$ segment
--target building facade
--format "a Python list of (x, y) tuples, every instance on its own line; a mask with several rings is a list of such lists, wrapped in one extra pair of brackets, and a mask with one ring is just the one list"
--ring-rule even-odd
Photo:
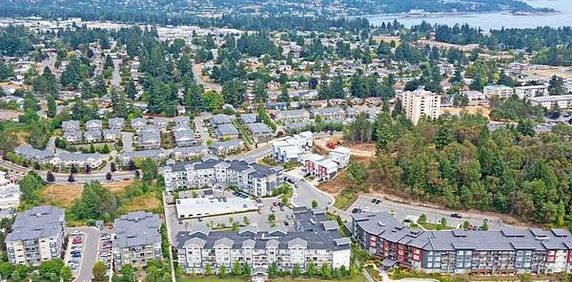
[(408, 119), (410, 119), (415, 126), (421, 117), (425, 117), (435, 119), (439, 117), (441, 113), (441, 96), (428, 91), (422, 90), (418, 90), (414, 91), (407, 91), (401, 95), (402, 109)]
[(234, 185), (245, 192), (258, 197), (264, 196), (272, 194), (272, 190), (278, 187), (282, 182), (281, 172), (272, 168), (254, 163), (250, 164), (245, 161), (234, 160), (230, 161), (213, 158), (208, 158), (198, 162), (184, 162), (165, 167), (163, 174), (166, 191), (171, 192), (178, 189), (200, 188), (208, 186), (212, 187), (215, 185)]
[(115, 270), (120, 270), (123, 265), (129, 264), (135, 267), (145, 267), (150, 260), (162, 260), (161, 237), (160, 232), (161, 222), (158, 215), (142, 211), (137, 211), (122, 216), (115, 220), (114, 224), (116, 235), (113, 241), (112, 250), (114, 258), (114, 266)]
[(361, 247), (373, 255), (382, 258), (385, 266), (398, 266), (418, 271), (433, 273), (460, 274), (479, 274), (502, 275), (526, 273), (548, 274), (562, 272), (570, 272), (572, 265), (572, 234), (567, 230), (561, 229), (543, 230), (538, 228), (522, 229), (505, 228), (499, 231), (467, 231), (463, 230), (431, 231), (413, 230), (403, 225), (389, 214), (383, 213), (352, 214), (351, 229), (353, 236)]
[(39, 266), (42, 262), (61, 257), (63, 250), (65, 235), (65, 217), (63, 209), (50, 206), (39, 206), (18, 214), (12, 227), (12, 231), (7, 235), (5, 240), (7, 257), (10, 263), (15, 264), (29, 264), (35, 266)]
[(216, 231), (211, 231), (207, 229), (196, 229), (190, 232), (179, 232), (176, 237), (177, 260), (186, 273), (204, 273), (208, 265), (215, 274), (223, 266), (230, 270), (236, 261), (242, 265), (246, 264), (259, 272), (267, 272), (269, 267), (274, 264), (281, 270), (291, 270), (297, 266), (303, 271), (312, 263), (318, 268), (324, 264), (336, 269), (344, 268), (349, 269), (350, 264), (351, 240), (339, 234), (337, 222), (327, 220), (324, 211), (303, 209), (295, 210), (296, 231), (290, 231), (277, 229), (266, 232), (258, 232), (253, 228), (242, 229), (238, 232)]

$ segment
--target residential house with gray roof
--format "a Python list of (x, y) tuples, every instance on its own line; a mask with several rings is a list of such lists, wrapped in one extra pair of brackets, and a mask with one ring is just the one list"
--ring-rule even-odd
[(240, 119), (243, 124), (247, 124), (256, 123), (257, 121), (257, 115), (255, 114), (242, 114), (240, 117)]
[(79, 131), (80, 129), (80, 122), (76, 120), (72, 120), (68, 121), (63, 121), (62, 124), (62, 128), (64, 132), (67, 131)]
[(274, 135), (274, 133), (272, 129), (265, 124), (263, 123), (250, 123), (245, 125), (250, 133), (251, 133), (253, 138), (257, 143), (262, 142), (266, 142), (272, 139)]
[(136, 268), (145, 267), (150, 260), (162, 260), (161, 237), (160, 231), (161, 223), (159, 216), (150, 212), (140, 211), (135, 211), (122, 216), (114, 221), (115, 237), (113, 241), (112, 250), (114, 260), (114, 269), (118, 271), (124, 265), (128, 264)]
[(101, 120), (97, 120), (93, 119), (95, 120), (90, 120), (85, 123), (85, 129), (86, 131), (93, 130), (99, 130), (101, 131), (103, 127), (102, 122)]
[(210, 123), (212, 127), (217, 127), (224, 124), (230, 124), (232, 123), (232, 119), (229, 115), (223, 114), (216, 114), (218, 115), (213, 115), (210, 119)]
[(139, 133), (138, 140), (139, 147), (144, 150), (155, 149), (157, 149), (161, 147), (161, 135), (159, 130), (160, 129), (155, 126), (146, 126), (142, 128), (141, 128)]
[(41, 150), (34, 148), (29, 144), (24, 144), (15, 148), (14, 151), (15, 154), (20, 156), (26, 160), (31, 161), (35, 161), (39, 163), (44, 163), (49, 161), (54, 155), (53, 151), (52, 151), (48, 149)]
[(90, 129), (84, 132), (83, 137), (85, 141), (86, 142), (91, 143), (96, 142), (100, 142), (102, 139), (102, 133), (101, 129), (97, 129), (93, 128), (95, 129)]
[(70, 144), (76, 143), (80, 143), (83, 141), (83, 137), (81, 131), (77, 130), (69, 130), (63, 132), (63, 139), (68, 143), (72, 143)]
[(349, 271), (351, 248), (351, 240), (340, 236), (338, 223), (327, 220), (325, 213), (323, 213), (304, 208), (295, 210), (294, 217), (297, 226), (306, 226), (305, 230), (298, 229), (293, 231), (277, 228), (262, 232), (251, 226), (241, 229), (237, 232), (227, 231), (214, 231), (207, 229), (197, 229), (190, 231), (177, 232), (175, 241), (177, 252), (177, 261), (186, 273), (204, 273), (207, 265), (217, 274), (222, 266), (229, 270), (237, 261), (242, 265), (247, 264), (253, 270), (253, 274), (267, 273), (271, 265), (276, 264), (279, 270), (290, 271), (298, 266), (304, 272), (312, 263), (316, 268), (326, 264), (332, 269)]
[(306, 122), (310, 120), (310, 113), (303, 109), (299, 109), (301, 110), (288, 110), (280, 111), (275, 114), (275, 120), (280, 122), (283, 123), (297, 123)]
[(329, 107), (325, 108), (315, 108), (310, 110), (311, 114), (315, 120), (316, 116), (320, 116), (323, 120), (332, 121), (336, 121), (341, 122), (346, 119), (347, 115), (345, 110), (343, 108), (339, 107)]
[(215, 133), (218, 139), (222, 139), (220, 140), (227, 139), (238, 138), (238, 133), (239, 133), (235, 126), (232, 124), (221, 124), (217, 126)]
[(64, 168), (69, 168), (73, 166), (80, 168), (84, 168), (87, 166), (91, 168), (96, 168), (101, 166), (105, 162), (106, 156), (98, 153), (76, 153), (62, 152), (54, 156), (50, 161), (52, 165)]
[(138, 131), (140, 130), (147, 125), (147, 119), (143, 118), (136, 118), (131, 120), (131, 128), (136, 131)]
[(5, 238), (7, 260), (12, 264), (29, 264), (34, 266), (38, 266), (43, 262), (53, 259), (62, 257), (65, 234), (65, 217), (63, 209), (50, 206), (38, 206), (18, 214), (12, 226), (12, 230)]
[(104, 129), (103, 132), (103, 139), (106, 141), (116, 141), (121, 139), (121, 129), (117, 128), (111, 128), (109, 129)]
[(117, 129), (121, 130), (124, 128), (125, 122), (124, 118), (112, 118), (108, 120), (108, 128), (113, 129)]
[(240, 139), (235, 138), (225, 141), (221, 141), (213, 142), (208, 148), (209, 153), (218, 156), (222, 156), (238, 152), (242, 150), (245, 147), (243, 142)]

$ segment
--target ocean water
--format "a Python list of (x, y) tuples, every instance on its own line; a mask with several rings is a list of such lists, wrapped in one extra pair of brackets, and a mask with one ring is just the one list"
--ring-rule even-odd
[(409, 16), (405, 14), (384, 14), (365, 16), (374, 25), (379, 25), (383, 22), (393, 21), (395, 18), (401, 23), (408, 27), (418, 24), (424, 21), (434, 24), (436, 23), (450, 25), (467, 23), (472, 26), (478, 26), (485, 30), (505, 28), (533, 28), (539, 26), (549, 26), (553, 27), (568, 26), (572, 26), (572, 0), (528, 0), (526, 2), (535, 7), (550, 7), (560, 12), (553, 14), (529, 15), (514, 15), (510, 13), (478, 13), (456, 14), (429, 15), (425, 16)]

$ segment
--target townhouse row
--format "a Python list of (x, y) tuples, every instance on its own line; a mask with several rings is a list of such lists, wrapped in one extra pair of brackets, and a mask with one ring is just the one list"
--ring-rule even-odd
[(439, 231), (429, 231), (415, 230), (405, 226), (388, 213), (375, 213), (353, 214), (350, 228), (354, 238), (359, 245), (371, 254), (382, 259), (385, 267), (397, 266), (428, 273), (505, 275), (525, 273), (546, 274), (565, 272), (570, 272), (572, 268), (572, 235), (568, 230), (560, 229), (543, 230), (538, 228), (523, 229), (505, 228), (499, 231), (469, 231), (461, 230)]

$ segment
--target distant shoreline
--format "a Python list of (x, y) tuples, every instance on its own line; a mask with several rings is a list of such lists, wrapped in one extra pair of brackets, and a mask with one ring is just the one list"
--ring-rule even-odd
[(370, 14), (350, 16), (347, 18), (361, 18), (382, 17), (393, 18), (397, 19), (404, 18), (412, 19), (433, 18), (456, 16), (464, 17), (463, 16), (494, 14), (510, 14), (510, 15), (526, 17), (529, 16), (539, 16), (556, 15), (561, 14), (561, 11), (555, 11), (547, 12), (543, 11), (531, 12), (522, 12), (500, 11), (488, 11), (486, 12), (438, 12), (419, 14), (412, 14), (403, 12), (401, 13), (388, 13)]

